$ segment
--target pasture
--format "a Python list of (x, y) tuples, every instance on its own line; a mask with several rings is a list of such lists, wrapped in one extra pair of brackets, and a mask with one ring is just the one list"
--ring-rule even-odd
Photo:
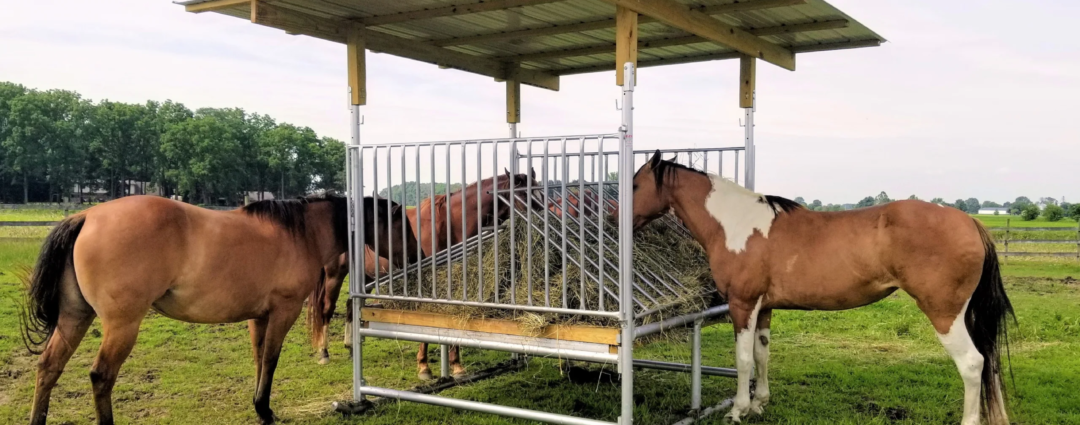
[[(953, 424), (959, 421), (963, 391), (956, 369), (940, 345), (924, 315), (907, 295), (897, 293), (874, 305), (844, 312), (774, 312), (771, 371), (772, 400), (763, 417), (749, 417), (749, 423), (818, 424)], [(118, 423), (256, 423), (250, 403), (255, 381), (246, 324), (197, 325), (178, 322), (152, 313), (143, 324), (139, 342), (120, 375), (114, 395)], [(1013, 377), (1009, 405), (1014, 424), (1080, 424), (1080, 285), (1080, 264), (1074, 260), (1009, 258), (1003, 269), (1020, 326), (1010, 328)], [(351, 363), (341, 341), (340, 321), (332, 326), (331, 364), (318, 366), (301, 321), (297, 323), (284, 346), (272, 398), (283, 424), (489, 424), (522, 422), (488, 415), (409, 403), (389, 404), (363, 417), (345, 418), (329, 411), (330, 401), (347, 398), (351, 391)], [(560, 375), (556, 360), (532, 358), (524, 370), (443, 392), (454, 397), (609, 420), (618, 415), (618, 388), (602, 374)], [(22, 423), (28, 418), (36, 359), (23, 348), (19, 335), (19, 305), (23, 290), (16, 276), (20, 267), (32, 264), (41, 241), (29, 236), (0, 242), (0, 423)], [(50, 423), (92, 423), (93, 413), (88, 370), (101, 339), (100, 326), (94, 325), (69, 365), (53, 396)], [(689, 375), (655, 371), (637, 371), (635, 383), (639, 404), (634, 423), (667, 424), (686, 410)], [(365, 353), (366, 378), (374, 385), (406, 389), (420, 383), (415, 377), (415, 344), (369, 339)], [(734, 358), (731, 325), (721, 324), (707, 329), (703, 337), (706, 366), (731, 366)], [(689, 345), (677, 336), (636, 350), (637, 357), (689, 363)], [(704, 403), (709, 406), (734, 393), (734, 379), (704, 377)], [(464, 349), (466, 366), (475, 371), (494, 365), (509, 357), (503, 353)], [(722, 423), (719, 415), (702, 423)]]

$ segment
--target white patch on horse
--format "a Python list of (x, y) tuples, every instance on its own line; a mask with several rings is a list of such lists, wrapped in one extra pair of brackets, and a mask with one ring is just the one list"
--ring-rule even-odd
[(754, 365), (755, 330), (764, 295), (761, 295), (750, 315), (747, 327), (739, 331), (736, 336), (736, 358), (737, 380), (737, 392), (732, 409), (727, 416), (735, 422), (740, 422), (741, 416), (747, 413), (751, 408), (750, 389), (750, 381)]
[(712, 184), (712, 190), (705, 201), (705, 207), (712, 217), (723, 227), (726, 239), (726, 246), (731, 252), (738, 253), (744, 251), (748, 240), (753, 234), (755, 229), (761, 232), (762, 236), (767, 238), (772, 222), (776, 215), (773, 209), (764, 200), (764, 196), (753, 192), (725, 179), (721, 176), (709, 174)]
[(754, 397), (751, 403), (751, 411), (758, 414), (762, 414), (764, 406), (767, 404), (770, 398), (770, 392), (768, 384), (768, 378), (769, 344), (771, 341), (771, 332), (769, 328), (761, 329), (756, 329), (754, 345), (754, 356), (756, 371), (756, 383)]
[(979, 425), (981, 404), (980, 400), (982, 371), (984, 363), (984, 358), (978, 351), (971, 338), (964, 319), (970, 298), (956, 317), (948, 332), (944, 334), (937, 334), (947, 353), (953, 358), (965, 386), (964, 411), (962, 425)]

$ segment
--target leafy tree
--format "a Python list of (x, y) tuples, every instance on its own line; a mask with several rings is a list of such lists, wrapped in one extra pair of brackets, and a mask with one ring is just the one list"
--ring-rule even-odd
[(982, 202), (981, 207), (990, 208), (999, 208), (1003, 205), (987, 200)]
[(797, 203), (805, 207), (807, 204), (803, 197), (797, 197), (793, 200)]
[(1020, 214), (1021, 218), (1025, 221), (1030, 221), (1035, 219), (1039, 216), (1040, 212), (1039, 208), (1034, 204), (1028, 203), (1023, 209)]
[(1039, 202), (1046, 205), (1058, 205), (1058, 201), (1055, 198), (1051, 197), (1042, 197)]
[(919, 200), (921, 199), (914, 194), (912, 194), (906, 199), (911, 200)]
[(1014, 202), (1010, 204), (1009, 209), (1010, 214), (1014, 214), (1019, 215), (1025, 210), (1028, 205), (1034, 205), (1027, 197), (1021, 196), (1016, 198)]
[(964, 202), (965, 206), (964, 210), (969, 213), (973, 214), (977, 214), (980, 208), (980, 203), (978, 199), (974, 198), (969, 198)]
[(947, 205), (947, 203), (942, 199), (944, 198), (936, 197), (938, 198), (933, 198), (930, 202), (934, 204), (941, 205)]
[(882, 205), (893, 201), (890, 199), (886, 193), (887, 192), (881, 191), (874, 199), (874, 205)]
[(1080, 203), (1075, 204), (1071, 204), (1067, 211), (1067, 215), (1074, 220), (1080, 222)]
[(1058, 205), (1049, 204), (1042, 210), (1042, 217), (1049, 221), (1053, 222), (1060, 221), (1065, 215), (1065, 210)]
[(823, 206), (821, 201), (817, 199), (814, 199), (810, 205), (810, 209), (817, 211), (821, 211)]
[(856, 208), (862, 208), (872, 206), (874, 205), (875, 199), (874, 197), (867, 196), (861, 200), (856, 204)]
[(1028, 197), (1024, 196), (1020, 196), (1015, 199), (1013, 203), (1016, 204), (1020, 203), (1027, 204), (1033, 203)]
[(966, 207), (967, 209), (967, 205), (965, 201), (961, 199), (957, 199), (951, 206), (965, 212), (967, 212)]

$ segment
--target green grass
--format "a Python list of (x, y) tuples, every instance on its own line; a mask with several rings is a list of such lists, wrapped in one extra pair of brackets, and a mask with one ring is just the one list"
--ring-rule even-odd
[[(57, 221), (64, 218), (64, 211), (53, 209), (0, 209), (0, 221)], [(70, 213), (75, 211), (68, 211)]]
[(1024, 221), (1020, 216), (1001, 215), (976, 214), (972, 216), (977, 218), (985, 225), (989, 227), (1005, 227), (1008, 219), (1010, 227), (1069, 227), (1076, 229), (1077, 223), (1074, 219), (1064, 218), (1055, 222), (1045, 220), (1042, 216), (1030, 221)]
[[(963, 390), (957, 371), (940, 346), (928, 322), (909, 297), (899, 293), (869, 307), (841, 312), (776, 311), (774, 319), (770, 375), (773, 398), (763, 417), (750, 418), (748, 423), (810, 424), (956, 424), (960, 418)], [(143, 323), (139, 343), (122, 370), (114, 395), (118, 423), (203, 424), (256, 422), (250, 401), (255, 382), (246, 328), (243, 324), (190, 325), (153, 314)], [(1011, 350), (1016, 389), (1009, 400), (1012, 421), (1023, 424), (1080, 424), (1080, 312), (1080, 285), (1059, 279), (1009, 278), (1008, 288), (1021, 326), (1012, 330)], [(328, 411), (329, 401), (347, 398), (351, 392), (348, 353), (340, 344), (340, 326), (334, 325), (331, 365), (317, 366), (303, 326), (296, 326), (288, 337), (275, 380), (272, 404), (285, 424), (483, 424), (526, 423), (493, 416), (409, 403), (390, 404), (362, 417), (346, 419)], [(614, 421), (618, 411), (617, 387), (607, 382), (574, 383), (559, 374), (554, 359), (532, 359), (525, 370), (443, 392), (449, 396)], [(14, 273), (20, 265), (31, 264), (37, 253), (39, 241), (2, 241), (0, 251), (0, 423), (22, 423), (28, 418), (36, 358), (25, 351), (18, 335), (18, 301), (22, 291)], [(96, 323), (68, 366), (54, 394), (49, 423), (91, 424), (94, 412), (87, 373), (101, 339), (100, 326)], [(635, 424), (669, 423), (688, 407), (689, 377), (684, 374), (642, 371), (635, 374), (635, 389), (638, 395)], [(405, 388), (415, 385), (415, 344), (373, 339), (365, 345), (365, 374), (373, 385)], [(728, 325), (717, 325), (706, 330), (703, 345), (706, 365), (731, 366), (734, 340)], [(1076, 269), (1046, 262), (1010, 261), (1004, 268), (1006, 275), (1080, 276)], [(668, 340), (637, 349), (637, 357), (689, 363), (689, 349), (684, 341)], [(716, 403), (734, 392), (734, 379), (705, 377), (704, 403)], [(465, 349), (462, 354), (467, 366), (475, 371), (506, 359), (506, 354)], [(719, 416), (703, 423), (721, 424)], [(437, 350), (433, 350), (433, 367), (438, 363)]]

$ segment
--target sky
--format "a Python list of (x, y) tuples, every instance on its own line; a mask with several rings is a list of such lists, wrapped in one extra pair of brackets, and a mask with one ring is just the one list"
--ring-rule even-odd
[[(832, 0), (832, 4), (889, 40), (880, 47), (799, 55), (796, 73), (764, 63), (758, 64), (756, 130), (758, 192), (847, 204), (884, 190), (893, 198), (975, 198), (1003, 202), (1023, 195), (1080, 201), (1080, 39), (1069, 32), (1080, 15), (1080, 1), (1026, 1)], [(75, 89), (89, 99), (134, 102), (172, 99), (192, 107), (240, 107), (343, 140), (349, 139), (345, 46), (255, 25), (240, 19), (211, 13), (191, 14), (167, 0), (52, 0), (0, 4), (0, 79), (39, 89)], [(364, 108), (363, 141), (377, 143), (500, 137), (506, 135), (504, 87), (490, 78), (368, 52), (368, 103)], [(641, 69), (635, 95), (635, 149), (735, 146), (743, 144), (738, 103), (738, 61), (713, 62)], [(613, 72), (562, 77), (560, 92), (522, 86), (522, 131), (524, 136), (613, 133), (620, 123)]]

